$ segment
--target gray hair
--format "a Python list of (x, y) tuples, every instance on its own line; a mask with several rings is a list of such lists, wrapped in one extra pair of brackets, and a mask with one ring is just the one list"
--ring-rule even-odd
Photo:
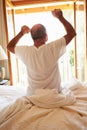
[[(33, 40), (41, 39), (45, 37), (46, 35), (46, 31), (45, 27), (41, 24), (38, 24), (34, 25), (31, 29), (31, 36)], [(38, 27), (37, 28), (37, 26), (38, 26)]]

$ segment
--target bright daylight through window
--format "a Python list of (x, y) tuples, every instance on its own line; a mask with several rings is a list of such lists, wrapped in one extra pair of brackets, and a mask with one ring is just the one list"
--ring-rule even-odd
[[(75, 51), (75, 39), (73, 39), (69, 45), (67, 47), (67, 52), (61, 57), (59, 61), (60, 71), (62, 81), (66, 81), (75, 76), (75, 71), (77, 71), (77, 78), (78, 78), (82, 81), (86, 80), (85, 79), (85, 72), (84, 68), (85, 60), (85, 50), (84, 52), (85, 46), (85, 40), (84, 42), (85, 36), (85, 30), (83, 25), (86, 23), (84, 23), (85, 19), (84, 14), (84, 9), (82, 10), (76, 10), (76, 20), (75, 22), (74, 11), (73, 9), (66, 9), (68, 10), (63, 10), (64, 15), (71, 23), (74, 27), (76, 21), (76, 33), (77, 31), (76, 47), (77, 47)], [(49, 42), (55, 39), (59, 38), (65, 34), (65, 30), (61, 23), (57, 20), (51, 15), (51, 11), (46, 11), (48, 12), (41, 12), (31, 13), (15, 14), (14, 20), (15, 24), (15, 32), (16, 34), (20, 31), (21, 27), (21, 26), (26, 25), (30, 27), (31, 28), (34, 24), (39, 23), (41, 23), (46, 27), (48, 35), (48, 42)], [(17, 72), (13, 74), (16, 78), (18, 73), (18, 75), (19, 83), (20, 81), (23, 85), (26, 82), (24, 77), (26, 77), (26, 71), (25, 66), (21, 65), (21, 62), (19, 61), (17, 61), (17, 64), (15, 64), (18, 68)], [(25, 44), (29, 45), (33, 45), (33, 42), (30, 35), (28, 34), (20, 40), (19, 45), (25, 45)], [(11, 25), (12, 20), (10, 15), (8, 15), (8, 26), (12, 26)], [(77, 66), (75, 66), (75, 59), (77, 63)], [(77, 56), (76, 58), (75, 56), (75, 52)], [(80, 19), (83, 19), (81, 22)], [(12, 30), (10, 30), (10, 33), (11, 33)], [(12, 39), (12, 36), (8, 36), (11, 37)], [(11, 61), (14, 62), (14, 61), (15, 60)], [(14, 73), (16, 71), (15, 69)], [(12, 34), (8, 34), (10, 35)]]

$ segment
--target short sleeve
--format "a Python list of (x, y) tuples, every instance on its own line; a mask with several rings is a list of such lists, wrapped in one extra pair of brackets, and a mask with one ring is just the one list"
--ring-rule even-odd
[(50, 44), (51, 46), (51, 50), (53, 54), (55, 59), (57, 60), (65, 53), (66, 49), (66, 41), (64, 37), (63, 37), (59, 39), (54, 41)]
[(15, 53), (17, 57), (18, 58), (23, 61), (25, 59), (26, 55), (27, 46), (16, 46), (15, 49)]

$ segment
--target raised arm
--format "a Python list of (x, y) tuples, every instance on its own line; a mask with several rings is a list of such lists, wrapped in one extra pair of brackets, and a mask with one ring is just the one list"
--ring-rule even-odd
[(76, 35), (75, 29), (73, 27), (64, 17), (62, 11), (60, 9), (56, 9), (52, 11), (53, 16), (59, 19), (60, 21), (63, 25), (67, 33), (64, 37), (65, 37), (66, 43), (66, 45), (69, 44), (69, 43)]
[(29, 26), (28, 28), (25, 24), (21, 29), (21, 31), (8, 43), (7, 48), (7, 49), (13, 53), (15, 53), (15, 47), (18, 42), (22, 37), (23, 35), (30, 32)]

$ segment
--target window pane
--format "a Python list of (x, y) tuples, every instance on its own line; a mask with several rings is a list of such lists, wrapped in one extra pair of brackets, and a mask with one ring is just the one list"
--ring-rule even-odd
[[(16, 33), (20, 31), (21, 26), (26, 24), (27, 25), (31, 28), (34, 24), (38, 23), (38, 22), (42, 24), (46, 27), (48, 35), (48, 42), (52, 41), (53, 40), (57, 39), (64, 35), (66, 33), (64, 28), (62, 24), (56, 19), (52, 16), (51, 12), (42, 12), (40, 13), (25, 14), (21, 14), (15, 15), (15, 21), (16, 29)], [(61, 58), (59, 62), (60, 66), (60, 70), (62, 81), (66, 81), (72, 77), (74, 72), (73, 70), (74, 62), (74, 42), (73, 39), (69, 46), (68, 45), (66, 54)], [(74, 22), (73, 16), (74, 18), (73, 14), (73, 10), (65, 10), (63, 11), (64, 15), (69, 22), (73, 25), (73, 20)], [(23, 37), (20, 41), (19, 45), (20, 45), (24, 44), (23, 45), (27, 44), (29, 45), (33, 45), (33, 42), (30, 36), (31, 35), (27, 35)], [(23, 65), (22, 67), (20, 63), (19, 65), (19, 70), (20, 68), (19, 74), (21, 78), (20, 81), (24, 80), (23, 78), (22, 80), (22, 75), (24, 75), (24, 69), (25, 69)], [(20, 21), (22, 22), (19, 22)], [(26, 76), (26, 73), (25, 74)]]
[[(71, 42), (67, 47), (67, 51), (66, 52), (59, 60), (59, 66), (60, 70), (61, 78), (63, 82), (67, 81), (73, 77), (75, 77), (75, 70), (77, 70), (77, 76), (80, 80), (84, 81), (85, 63), (85, 40), (84, 42), (85, 36), (85, 19), (84, 10), (77, 9), (76, 12), (76, 30), (77, 34), (76, 39), (76, 52), (75, 51), (75, 43), (74, 38)], [(30, 27), (30, 28), (35, 24), (40, 23), (44, 25), (46, 27), (48, 35), (48, 42), (52, 41), (61, 37), (65, 34), (66, 34), (66, 32), (62, 24), (58, 20), (53, 17), (50, 11), (46, 12), (32, 13), (19, 14), (15, 14), (15, 27), (16, 34), (20, 31), (21, 27), (21, 26), (26, 25)], [(24, 85), (25, 83), (26, 85), (26, 69), (24, 65), (18, 60), (17, 64), (18, 68), (18, 77), (19, 75), (18, 81)], [(72, 9), (66, 9), (68, 10), (63, 10), (64, 17), (74, 26), (74, 10)], [(20, 40), (19, 45), (33, 45), (33, 42), (29, 33), (28, 35), (26, 35)], [(77, 68), (75, 68), (75, 60), (77, 60)], [(14, 77), (17, 77), (17, 73), (13, 73)], [(77, 59), (75, 59), (75, 58), (75, 52), (77, 57)], [(16, 68), (15, 66), (14, 68)], [(9, 25), (10, 27), (10, 24)]]
[(77, 44), (77, 72), (78, 78), (82, 81), (86, 80), (85, 79), (85, 54), (86, 56), (85, 51), (85, 14), (84, 9), (83, 7), (82, 11), (78, 5), (78, 10), (76, 12), (76, 24), (77, 38), (77, 42), (76, 40)]

